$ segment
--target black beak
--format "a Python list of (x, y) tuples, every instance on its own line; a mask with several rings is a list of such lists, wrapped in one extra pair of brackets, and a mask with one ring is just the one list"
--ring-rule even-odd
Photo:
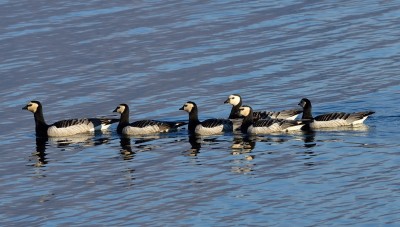
[(229, 97), (228, 99), (224, 101), (224, 105), (225, 104), (229, 103), (229, 99), (230, 101)]
[(117, 111), (119, 107), (118, 107), (114, 109), (113, 112), (117, 112)]
[(22, 110), (27, 110), (28, 109), (28, 105), (27, 105), (23, 107)]
[(184, 106), (183, 106), (178, 110), (184, 110)]

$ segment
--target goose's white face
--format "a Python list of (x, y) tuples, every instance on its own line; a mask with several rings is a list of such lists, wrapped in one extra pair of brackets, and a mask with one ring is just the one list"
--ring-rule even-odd
[(116, 108), (116, 112), (120, 113), (121, 115), (125, 110), (125, 106), (124, 105), (120, 105)]
[(34, 113), (36, 112), (39, 106), (38, 104), (33, 102), (29, 102), (26, 106), (26, 109), (31, 112)]
[(189, 113), (191, 112), (194, 106), (192, 103), (185, 103), (183, 106), (183, 110)]
[(240, 107), (239, 109), (239, 113), (241, 116), (245, 116), (245, 117), (249, 115), (250, 111), (250, 108), (248, 107)]
[(241, 99), (239, 96), (235, 95), (230, 95), (227, 100), (226, 102), (233, 105), (234, 106), (238, 105), (240, 103), (240, 99)]

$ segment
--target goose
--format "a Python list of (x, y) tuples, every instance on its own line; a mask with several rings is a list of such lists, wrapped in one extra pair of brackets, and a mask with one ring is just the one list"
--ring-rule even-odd
[(161, 121), (155, 120), (141, 120), (130, 123), (129, 120), (129, 106), (126, 104), (119, 104), (113, 112), (116, 112), (121, 114), (118, 126), (117, 127), (117, 133), (127, 135), (145, 135), (159, 133), (164, 133), (173, 131), (177, 131), (178, 127), (188, 124), (184, 122)]
[[(303, 110), (295, 109), (288, 109), (290, 110), (274, 111), (263, 111), (261, 112), (257, 111), (253, 111), (253, 117), (254, 121), (256, 121), (260, 119), (270, 118), (275, 119), (281, 119), (294, 120), (302, 111)], [(228, 98), (224, 103), (228, 103), (232, 105), (232, 108), (229, 117), (229, 119), (236, 119), (241, 118), (238, 112), (239, 109), (242, 105), (242, 101), (243, 101), (240, 95), (236, 94), (231, 94)]]
[(308, 98), (304, 98), (297, 104), (303, 108), (303, 113), (302, 120), (307, 122), (303, 129), (331, 128), (343, 126), (353, 126), (362, 124), (366, 120), (368, 116), (374, 114), (374, 111), (368, 111), (348, 113), (342, 112), (334, 112), (321, 115), (314, 117), (312, 115), (312, 107), (311, 102)]
[(193, 102), (192, 101), (188, 101), (178, 110), (183, 110), (189, 113), (189, 121), (188, 128), (189, 134), (194, 135), (209, 135), (220, 134), (226, 132), (232, 132), (233, 128), (232, 122), (230, 120), (226, 119), (208, 119), (201, 122), (199, 121), (198, 116), (198, 109), (197, 105)]
[(249, 106), (245, 105), (240, 107), (238, 111), (239, 115), (244, 117), (242, 124), (240, 128), (242, 133), (247, 134), (265, 134), (277, 132), (286, 132), (296, 130), (300, 130), (305, 124), (301, 121), (290, 120), (280, 119), (271, 119), (273, 118), (266, 119), (262, 119), (254, 121), (253, 109)]
[(50, 125), (47, 124), (44, 119), (43, 112), (42, 104), (38, 101), (30, 101), (26, 106), (21, 109), (30, 111), (34, 114), (36, 137), (52, 137), (69, 136), (77, 134), (82, 133), (92, 132), (98, 130), (103, 130), (107, 129), (113, 123), (117, 122), (119, 119), (99, 118), (93, 118), (71, 119), (58, 121)]

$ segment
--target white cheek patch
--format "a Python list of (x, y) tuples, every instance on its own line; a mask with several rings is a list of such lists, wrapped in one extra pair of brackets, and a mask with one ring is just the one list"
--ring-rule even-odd
[(28, 110), (34, 113), (36, 112), (38, 108), (38, 104), (36, 103), (29, 102), (31, 103), (29, 103), (30, 107), (29, 105)]
[(120, 105), (117, 111), (117, 112), (122, 114), (125, 110), (125, 106), (121, 105)]
[(250, 111), (251, 110), (247, 107), (242, 107), (240, 110), (240, 114), (243, 116), (248, 116)]
[(239, 96), (231, 95), (229, 97), (229, 103), (235, 106), (239, 104), (240, 102), (240, 98)]
[(190, 112), (191, 112), (193, 108), (193, 104), (189, 103), (186, 103), (184, 109), (185, 111)]

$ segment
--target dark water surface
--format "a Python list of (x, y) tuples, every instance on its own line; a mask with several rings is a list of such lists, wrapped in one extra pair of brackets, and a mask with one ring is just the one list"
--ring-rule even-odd
[[(160, 226), (289, 226), (400, 225), (400, 119), (399, 108), (400, 88), (400, 2), (396, 1), (217, 1), (210, 3), (199, 1), (71, 1), (56, 1), (0, 0), (0, 100), (2, 104), (0, 128), (1, 174), (0, 226), (7, 226), (123, 226), (143, 225)], [(178, 110), (187, 100), (196, 101), (200, 109), (200, 118), (227, 117), (231, 107), (222, 103), (231, 93), (239, 93), (254, 109), (277, 110), (296, 107), (301, 98), (307, 97), (313, 101), (314, 112), (375, 110), (376, 114), (367, 120), (365, 128), (318, 131), (314, 134), (292, 133), (257, 137), (244, 147), (241, 135), (222, 135), (193, 140), (188, 137), (185, 130), (171, 134), (139, 138), (120, 138), (112, 129), (108, 133), (44, 140), (35, 140), (33, 114), (20, 110), (29, 100), (39, 100), (43, 103), (45, 117), (48, 123), (63, 119), (109, 115), (120, 102), (131, 105), (131, 119), (187, 120), (187, 114)]]

